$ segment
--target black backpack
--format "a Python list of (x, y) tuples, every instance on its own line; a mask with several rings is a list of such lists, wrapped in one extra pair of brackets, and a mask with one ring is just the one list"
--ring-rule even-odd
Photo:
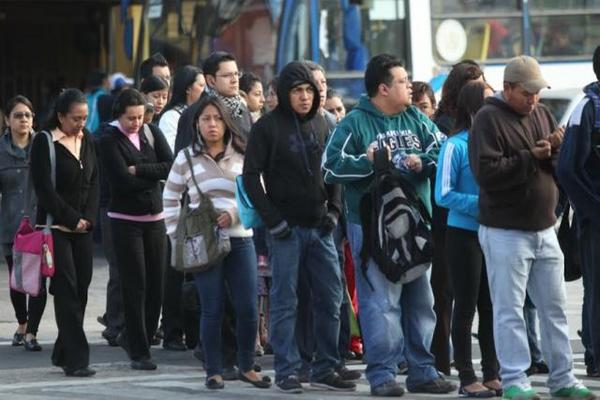
[(393, 165), (388, 159), (387, 150), (375, 151), (374, 167), (375, 171), (375, 178), (369, 193), (365, 194), (361, 200), (360, 209), (360, 214), (363, 231), (363, 243), (360, 255), (362, 263), (362, 272), (366, 279), (367, 262), (371, 257), (389, 281), (407, 283), (419, 277), (430, 267), (433, 254), (433, 247), (431, 241), (431, 218), (423, 202), (416, 193), (412, 185)]

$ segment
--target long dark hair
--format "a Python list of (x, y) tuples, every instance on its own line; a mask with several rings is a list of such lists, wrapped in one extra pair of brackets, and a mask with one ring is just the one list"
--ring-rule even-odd
[(464, 85), (458, 96), (456, 114), (456, 118), (454, 127), (454, 131), (449, 134), (449, 136), (463, 130), (469, 130), (472, 125), (473, 118), (475, 115), (484, 104), (484, 93), (486, 89), (491, 88), (487, 83), (478, 81), (471, 81)]
[(187, 90), (196, 80), (198, 75), (203, 73), (201, 69), (192, 65), (187, 65), (178, 69), (174, 74), (172, 88), (172, 95), (170, 100), (162, 112), (163, 114), (167, 111), (179, 105), (187, 105)]
[(74, 88), (68, 88), (61, 93), (56, 100), (52, 114), (51, 114), (46, 127), (47, 130), (51, 130), (60, 127), (60, 123), (58, 118), (58, 114), (66, 114), (70, 111), (71, 107), (75, 104), (87, 104), (87, 100), (85, 95), (78, 89)]
[(243, 155), (246, 149), (246, 142), (233, 122), (226, 108), (218, 98), (212, 96), (204, 95), (199, 101), (197, 110), (193, 119), (194, 129), (195, 133), (192, 138), (192, 151), (194, 155), (198, 155), (203, 150), (204, 144), (198, 128), (197, 123), (199, 117), (207, 106), (212, 105), (217, 109), (221, 116), (225, 125), (225, 133), (223, 139), (226, 144), (231, 140), (232, 146), (235, 151)]
[(442, 90), (442, 96), (435, 117), (444, 114), (451, 117), (456, 118), (457, 106), (457, 100), (460, 92), (464, 85), (469, 82), (480, 78), (483, 74), (481, 68), (473, 61), (469, 60), (465, 60), (453, 66), (453, 67), (443, 85)]

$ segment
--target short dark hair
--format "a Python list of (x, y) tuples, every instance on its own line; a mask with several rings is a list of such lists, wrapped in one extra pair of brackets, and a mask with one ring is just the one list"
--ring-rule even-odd
[(169, 84), (164, 78), (157, 76), (151, 75), (143, 81), (140, 87), (140, 92), (146, 94), (156, 91), (169, 89)]
[(342, 96), (338, 92), (333, 89), (329, 88), (326, 93), (326, 99), (331, 99), (329, 98), (337, 97), (341, 99), (342, 99)]
[(5, 109), (7, 119), (8, 118), (13, 109), (19, 104), (22, 104), (29, 108), (29, 110), (33, 113), (34, 109), (32, 104), (30, 100), (24, 96), (22, 95), (17, 95), (7, 101)]
[(157, 52), (152, 55), (148, 58), (143, 61), (140, 65), (140, 79), (143, 80), (153, 75), (153, 69), (155, 66), (168, 67), (169, 65), (165, 57), (161, 53)]
[(435, 109), (436, 104), (436, 100), (435, 95), (431, 87), (428, 83), (420, 81), (413, 81), (412, 84), (412, 100), (413, 104), (416, 104), (418, 100), (425, 96), (429, 98), (432, 105)]
[(244, 154), (246, 149), (246, 141), (240, 133), (236, 125), (233, 121), (228, 110), (221, 100), (216, 96), (202, 95), (198, 103), (197, 108), (192, 122), (195, 134), (192, 137), (192, 152), (197, 156), (204, 146), (197, 127), (197, 121), (200, 115), (208, 105), (212, 105), (217, 108), (222, 118), (225, 125), (225, 131), (224, 140), (226, 144), (231, 139), (234, 150), (241, 154)]
[(318, 71), (322, 72), (325, 76), (325, 69), (319, 64), (311, 60), (304, 60), (303, 62), (308, 68), (311, 72)]
[(135, 89), (131, 88), (125, 90), (119, 94), (115, 101), (113, 105), (112, 115), (114, 119), (118, 118), (122, 115), (126, 113), (127, 107), (136, 106), (144, 106), (145, 108), (147, 102), (141, 93)]
[(235, 57), (230, 53), (222, 51), (217, 51), (210, 54), (209, 56), (204, 62), (202, 66), (205, 74), (214, 76), (218, 70), (221, 62), (233, 61), (236, 62)]
[(171, 98), (169, 102), (164, 108), (163, 113), (173, 108), (178, 105), (186, 104), (187, 100), (187, 90), (196, 80), (198, 75), (203, 73), (201, 69), (192, 65), (186, 65), (176, 70), (173, 77), (172, 92)]
[(466, 83), (460, 90), (456, 104), (456, 115), (454, 131), (450, 132), (449, 136), (459, 131), (471, 128), (472, 122), (475, 115), (484, 104), (484, 93), (487, 88), (491, 88), (487, 83), (473, 80)]
[(390, 70), (395, 67), (403, 67), (402, 62), (390, 54), (383, 53), (375, 56), (368, 63), (365, 73), (365, 85), (368, 96), (372, 98), (378, 93), (378, 89), (380, 84), (390, 85), (393, 79), (393, 77)]
[(58, 118), (58, 114), (66, 114), (70, 111), (71, 107), (75, 104), (87, 104), (87, 99), (85, 95), (78, 89), (74, 88), (69, 88), (62, 91), (56, 100), (53, 111), (49, 118), (48, 123), (47, 129), (50, 130), (61, 126)]
[(455, 65), (454, 65), (444, 83), (442, 89), (442, 97), (439, 104), (438, 113), (443, 113), (451, 117), (455, 117), (458, 97), (459, 94), (464, 85), (470, 81), (478, 79), (483, 76), (483, 72), (479, 66), (471, 60), (465, 60)]
[(239, 89), (244, 92), (247, 93), (252, 90), (253, 87), (257, 82), (262, 83), (261, 79), (255, 74), (251, 72), (247, 72), (242, 75), (242, 76), (239, 81)]
[(597, 46), (595, 50), (593, 56), (593, 69), (596, 76), (599, 81), (600, 81), (600, 46)]

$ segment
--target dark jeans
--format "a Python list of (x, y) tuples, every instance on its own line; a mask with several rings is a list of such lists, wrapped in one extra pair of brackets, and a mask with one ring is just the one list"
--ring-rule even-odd
[[(10, 298), (18, 323), (23, 324), (27, 323), (26, 333), (29, 333), (36, 336), (41, 318), (45, 309), (47, 298), (46, 283), (46, 279), (43, 279), (39, 295), (37, 297), (29, 296), (23, 293), (10, 289)], [(6, 255), (5, 257), (8, 267), (9, 278), (10, 277), (13, 265), (13, 259), (12, 255)]]
[[(313, 322), (312, 299), (310, 276), (305, 269), (300, 269), (299, 273), (297, 294), (298, 296), (298, 305), (296, 329), (296, 337), (299, 351), (302, 361), (302, 370), (308, 370), (312, 361), (316, 347), (315, 335)], [(347, 287), (344, 269), (344, 253), (343, 248), (344, 230), (342, 225), (339, 222), (332, 233), (339, 263), (342, 283), (342, 302), (340, 308), (340, 330), (338, 342), (339, 364), (340, 368), (345, 366), (345, 358), (349, 350), (350, 336), (350, 301), (347, 292)]]
[(195, 274), (195, 282), (202, 306), (200, 328), (205, 359), (205, 368), (209, 377), (222, 374), (223, 367), (222, 336), (221, 330), (224, 311), (224, 304), (227, 294), (228, 286), (236, 317), (237, 364), (242, 372), (250, 371), (253, 367), (256, 335), (258, 321), (256, 300), (257, 292), (256, 255), (252, 238), (231, 238), (231, 251), (223, 262), (203, 272)]
[(121, 289), (121, 283), (119, 275), (119, 270), (116, 263), (111, 231), (110, 219), (107, 215), (107, 208), (104, 207), (100, 209), (100, 221), (102, 237), (102, 243), (109, 270), (109, 279), (107, 285), (106, 310), (104, 319), (108, 328), (115, 333), (119, 332), (124, 327), (124, 316)]
[(436, 323), (431, 346), (431, 351), (434, 355), (437, 369), (447, 375), (450, 375), (450, 334), (452, 313), (453, 291), (451, 285), (451, 280), (449, 274), (449, 269), (446, 260), (446, 228), (448, 210), (444, 208), (439, 207), (432, 202), (432, 234), (434, 250), (431, 275), (431, 285), (434, 297), (434, 311), (436, 315)]
[(150, 358), (150, 341), (156, 332), (162, 301), (163, 280), (166, 258), (166, 234), (164, 221), (146, 222), (137, 222), (112, 218), (111, 225), (115, 255), (120, 274), (125, 320), (125, 329), (123, 333), (129, 347), (129, 355), (132, 360), (141, 360)]
[(339, 313), (342, 297), (340, 270), (337, 255), (331, 234), (322, 235), (318, 229), (294, 227), (291, 234), (284, 239), (272, 239), (270, 248), (273, 272), (272, 285), (270, 296), (271, 302), (270, 338), (274, 354), (274, 364), (277, 381), (296, 374), (301, 364), (295, 333), (298, 303), (297, 290), (300, 269), (304, 269), (310, 279), (312, 298), (313, 321), (316, 343), (316, 355), (312, 365), (311, 380), (319, 380), (331, 374), (339, 363), (338, 345), (339, 327)]
[(478, 336), (482, 357), (483, 382), (498, 378), (499, 365), (496, 356), (493, 333), (493, 312), (484, 260), (476, 232), (452, 227), (447, 227), (446, 248), (448, 264), (454, 290), (454, 307), (451, 333), (454, 349), (454, 358), (462, 387), (477, 381), (472, 362), (471, 343), (471, 330), (476, 309), (479, 316)]
[(87, 367), (89, 363), (89, 347), (83, 327), (85, 310), (88, 298), (88, 289), (92, 276), (93, 254), (93, 238), (91, 233), (69, 233), (53, 230), (55, 274), (51, 281), (49, 292), (54, 295), (55, 316), (58, 329), (58, 336), (54, 345), (52, 357), (52, 364), (72, 370)]
[(600, 271), (599, 267), (600, 259), (600, 228), (594, 227), (589, 223), (583, 226), (580, 237), (582, 262), (582, 276), (584, 284), (584, 299), (586, 318), (584, 329), (584, 334), (587, 344), (586, 349), (588, 348), (586, 359), (586, 366), (593, 367), (596, 371), (600, 370), (600, 337)]

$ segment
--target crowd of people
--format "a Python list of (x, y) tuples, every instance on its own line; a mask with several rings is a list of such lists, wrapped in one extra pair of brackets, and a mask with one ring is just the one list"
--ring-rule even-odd
[[(534, 57), (518, 56), (505, 66), (503, 88), (491, 88), (478, 64), (468, 59), (453, 66), (443, 86), (439, 103), (427, 82), (412, 82), (400, 61), (385, 53), (371, 58), (364, 75), (365, 93), (347, 115), (343, 96), (328, 89), (325, 69), (311, 61), (292, 61), (266, 85), (253, 73), (242, 74), (232, 53), (214, 51), (200, 66), (184, 65), (172, 72), (165, 58), (157, 53), (141, 63), (139, 89), (122, 73), (111, 76), (111, 91), (103, 90), (104, 74), (92, 74), (89, 94), (70, 87), (57, 97), (50, 120), (35, 131), (33, 104), (23, 95), (14, 96), (5, 107), (6, 132), (0, 137), (0, 237), (9, 272), (13, 266), (12, 241), (22, 216), (33, 215), (39, 226), (51, 214), (56, 272), (46, 289), (53, 297), (58, 333), (51, 360), (69, 376), (93, 376), (83, 321), (92, 274), (93, 232), (98, 224), (109, 269), (105, 314), (97, 318), (107, 328), (101, 333), (110, 346), (122, 346), (135, 370), (156, 370), (151, 347), (160, 343), (166, 351), (192, 351), (206, 369), (206, 388), (217, 390), (235, 378), (263, 390), (273, 385), (255, 359), (266, 352), (274, 353), (274, 385), (282, 393), (303, 393), (303, 382), (324, 390), (355, 391), (362, 372), (346, 368), (346, 359), (363, 358), (371, 396), (400, 397), (406, 392), (396, 379), (398, 372), (407, 374), (406, 389), (413, 393), (444, 394), (458, 390), (460, 396), (476, 398), (540, 399), (528, 376), (534, 373), (548, 373), (548, 386), (553, 398), (596, 399), (595, 395), (575, 377), (565, 309), (564, 260), (555, 227), (569, 201), (575, 212), (580, 243), (584, 287), (583, 332), (588, 377), (600, 377), (600, 322), (595, 267), (598, 233), (600, 84), (591, 82), (567, 127), (559, 127), (548, 109), (539, 102), (539, 92), (548, 86)], [(177, 270), (178, 228), (188, 209), (199, 209), (207, 201), (217, 213), (214, 229), (229, 240), (230, 252), (207, 269), (191, 274)], [(33, 352), (41, 349), (36, 337), (47, 299), (45, 280), (37, 298), (11, 290), (11, 298), (18, 324), (12, 344)], [(394, 210), (394, 222), (369, 220), (365, 199), (377, 192), (383, 170), (404, 182), (405, 202)], [(403, 244), (394, 251), (404, 257), (406, 270), (395, 279), (377, 257), (373, 226), (381, 226), (388, 236)], [(240, 216), (240, 184), (262, 223), (252, 228), (245, 226)], [(477, 339), (481, 350), (481, 379), (474, 370), (471, 343), (475, 311), (478, 315)], [(402, 207), (408, 207), (426, 229), (418, 238)], [(413, 241), (427, 257), (418, 269), (411, 261)], [(593, 57), (593, 68), (600, 82), (600, 46)], [(459, 387), (446, 379), (453, 367), (458, 371)], [(50, 173), (52, 147), (55, 151), (56, 177)], [(536, 332), (537, 317), (541, 330), (541, 351)]]

